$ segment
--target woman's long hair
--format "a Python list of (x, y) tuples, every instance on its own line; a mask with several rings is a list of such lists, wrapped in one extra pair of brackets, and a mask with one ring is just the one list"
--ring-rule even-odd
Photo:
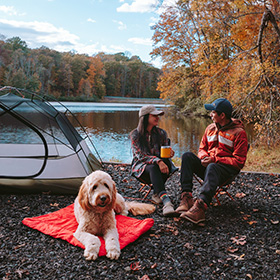
[(138, 133), (142, 136), (144, 136), (144, 135), (147, 130), (148, 122), (149, 118), (149, 114), (147, 114), (139, 118), (139, 120), (137, 128)]
[[(150, 152), (149, 145), (149, 143), (148, 143), (145, 135), (147, 131), (148, 122), (149, 118), (149, 114), (147, 114), (145, 115), (140, 117), (139, 120), (137, 128), (133, 130), (130, 134), (130, 138), (132, 137), (132, 133), (133, 134), (135, 138), (135, 134), (136, 134), (139, 141), (141, 151), (148, 153)], [(158, 142), (160, 146), (160, 138), (160, 137), (156, 129), (156, 142)], [(136, 132), (137, 130), (137, 134)]]

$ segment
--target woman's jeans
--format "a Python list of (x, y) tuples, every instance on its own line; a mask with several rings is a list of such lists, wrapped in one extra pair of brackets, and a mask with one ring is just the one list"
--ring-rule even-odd
[[(167, 174), (161, 173), (160, 169), (158, 165), (159, 164), (152, 164), (146, 166), (144, 171), (140, 177), (141, 180), (149, 184), (152, 184), (153, 186), (154, 192), (155, 194), (159, 194), (160, 192), (165, 191), (165, 183), (167, 180), (169, 176), (169, 174)], [(169, 160), (163, 159), (162, 159), (169, 169), (169, 172), (171, 169), (171, 165)]]

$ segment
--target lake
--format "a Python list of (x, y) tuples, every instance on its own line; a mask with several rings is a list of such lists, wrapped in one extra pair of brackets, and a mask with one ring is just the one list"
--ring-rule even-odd
[[(129, 134), (138, 125), (138, 114), (139, 110), (144, 104), (101, 103), (90, 103), (68, 102), (62, 102), (75, 116), (84, 127), (89, 135), (103, 162), (111, 161), (125, 163), (130, 163), (132, 159), (132, 155)], [(159, 126), (167, 131), (168, 136), (171, 140), (172, 147), (175, 152), (175, 157), (181, 158), (182, 154), (187, 151), (197, 152), (201, 138), (207, 125), (211, 123), (211, 118), (178, 118), (172, 115), (168, 112), (168, 108), (164, 105), (155, 105), (157, 108), (165, 111), (165, 115), (160, 118)], [(249, 140), (254, 136), (250, 126), (246, 128)], [(60, 105), (56, 104), (57, 109), (60, 109)], [(69, 118), (71, 122), (71, 116)]]

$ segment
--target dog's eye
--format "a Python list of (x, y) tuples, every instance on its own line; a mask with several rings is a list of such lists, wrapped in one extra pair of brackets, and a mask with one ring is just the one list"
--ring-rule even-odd
[(92, 188), (93, 192), (97, 187), (97, 185), (94, 185)]
[(104, 186), (109, 189), (109, 187), (105, 182)]

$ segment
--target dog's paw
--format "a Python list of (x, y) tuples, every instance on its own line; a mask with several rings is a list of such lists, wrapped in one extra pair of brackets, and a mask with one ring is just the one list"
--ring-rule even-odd
[(127, 216), (129, 212), (127, 211), (129, 210), (125, 209), (123, 211), (119, 213), (120, 215)]
[(96, 260), (98, 256), (98, 251), (96, 249), (92, 248), (89, 248), (84, 250), (84, 255), (85, 259), (89, 261), (92, 260)]
[(112, 250), (108, 250), (106, 256), (108, 258), (112, 260), (115, 260), (113, 259), (117, 260), (119, 257), (121, 252), (119, 251), (121, 250), (115, 249), (110, 249)]

